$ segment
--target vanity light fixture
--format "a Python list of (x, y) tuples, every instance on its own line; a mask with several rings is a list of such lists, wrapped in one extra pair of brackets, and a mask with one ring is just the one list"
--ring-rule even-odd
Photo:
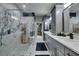
[(52, 18), (52, 17), (50, 17), (49, 19), (51, 22)]
[(47, 23), (49, 22), (45, 22), (45, 25), (49, 24)]
[(57, 15), (61, 12), (59, 10), (55, 13), (57, 13)]

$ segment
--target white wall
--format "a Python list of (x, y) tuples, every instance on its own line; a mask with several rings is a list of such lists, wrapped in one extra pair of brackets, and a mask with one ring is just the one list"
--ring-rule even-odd
[(69, 32), (69, 24), (70, 20), (69, 13), (69, 8), (68, 8), (64, 10), (64, 32)]
[(62, 32), (62, 13), (64, 6), (62, 5), (56, 5), (56, 33), (58, 33)]

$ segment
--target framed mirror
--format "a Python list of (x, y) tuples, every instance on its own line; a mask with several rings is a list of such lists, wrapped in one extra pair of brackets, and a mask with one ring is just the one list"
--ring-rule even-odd
[(71, 5), (67, 7), (64, 11), (64, 32), (66, 33), (70, 33), (79, 34), (79, 3), (72, 3)]

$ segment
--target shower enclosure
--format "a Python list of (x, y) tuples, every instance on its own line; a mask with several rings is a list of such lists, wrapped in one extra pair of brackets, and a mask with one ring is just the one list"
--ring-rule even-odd
[[(0, 24), (0, 45), (2, 45), (2, 37), (5, 35), (9, 34), (13, 32), (16, 32), (19, 27), (20, 23), (21, 15), (20, 11), (16, 9), (8, 9), (2, 12), (4, 13), (1, 15)], [(2, 18), (2, 16), (3, 16), (3, 17)], [(15, 23), (16, 23), (16, 24), (15, 25)]]
[[(0, 46), (1, 44), (0, 49), (0, 56), (19, 56), (30, 55), (31, 53), (31, 51), (29, 51), (31, 45), (34, 45), (32, 43), (34, 42), (35, 30), (35, 20), (34, 16), (30, 15), (32, 16), (25, 16), (25, 18), (22, 14), (24, 13), (17, 9), (8, 9), (4, 11), (2, 12), (4, 13), (0, 13), (3, 15), (0, 15)], [(29, 41), (25, 44), (21, 44), (20, 40), (21, 42), (20, 38), (21, 34), (21, 23), (25, 23), (26, 25), (27, 31), (28, 33), (27, 34), (29, 38), (28, 37)]]

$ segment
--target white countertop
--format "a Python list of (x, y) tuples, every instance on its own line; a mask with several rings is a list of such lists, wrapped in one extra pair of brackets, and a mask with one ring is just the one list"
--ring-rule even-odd
[(55, 39), (55, 40), (59, 42), (70, 49), (78, 54), (79, 54), (79, 36), (74, 35), (74, 39), (69, 39), (69, 36), (64, 37), (60, 36), (52, 35), (53, 34), (49, 31), (45, 31), (44, 33)]

